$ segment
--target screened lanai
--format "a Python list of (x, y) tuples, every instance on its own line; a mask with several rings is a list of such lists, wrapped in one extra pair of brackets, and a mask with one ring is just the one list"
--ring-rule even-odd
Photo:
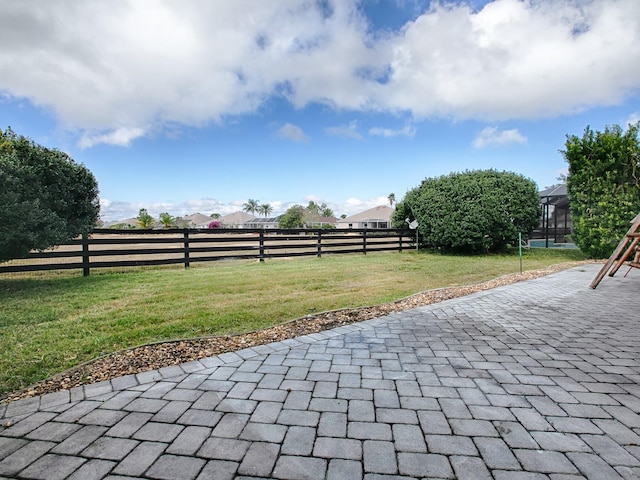
[(532, 232), (530, 238), (541, 239), (545, 240), (545, 247), (549, 247), (555, 244), (561, 244), (570, 243), (570, 236), (572, 232), (572, 224), (566, 183), (543, 190), (539, 193), (542, 211), (540, 227)]

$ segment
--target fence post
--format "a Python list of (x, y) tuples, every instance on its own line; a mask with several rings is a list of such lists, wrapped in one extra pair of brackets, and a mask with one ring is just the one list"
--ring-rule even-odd
[(85, 277), (90, 275), (90, 269), (89, 246), (89, 237), (87, 233), (82, 233), (82, 252), (83, 274)]
[(401, 230), (399, 230), (399, 253), (402, 253), (403, 249), (403, 231)]
[(367, 252), (367, 231), (365, 228), (363, 231), (363, 252), (365, 256)]
[(259, 234), (259, 260), (260, 262), (264, 262), (264, 232), (261, 231)]
[(189, 245), (189, 230), (185, 228), (183, 236), (184, 236), (184, 264), (185, 268), (189, 268), (190, 266)]
[(320, 230), (318, 230), (317, 235), (318, 235), (317, 242), (317, 257), (320, 258), (322, 253), (321, 250), (322, 250), (321, 239), (322, 235), (322, 231)]

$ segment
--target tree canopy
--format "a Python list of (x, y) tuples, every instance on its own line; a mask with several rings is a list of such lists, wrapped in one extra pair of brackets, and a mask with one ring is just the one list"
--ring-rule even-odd
[(176, 222), (176, 218), (168, 213), (169, 212), (161, 212), (159, 215), (159, 220), (163, 227), (163, 228), (168, 229), (174, 226)]
[(266, 203), (268, 204), (262, 204), (258, 206), (257, 211), (260, 214), (265, 216), (265, 218), (269, 216), (273, 212), (273, 208), (270, 204)]
[(25, 257), (30, 250), (42, 250), (63, 243), (92, 230), (98, 221), (99, 215), (98, 185), (94, 176), (86, 167), (75, 162), (67, 154), (55, 149), (49, 149), (15, 133), (10, 128), (4, 131), (0, 130), (0, 261)]
[(390, 206), (394, 206), (393, 205), (396, 201), (396, 197), (394, 193), (390, 193), (387, 198), (389, 202)]
[(254, 214), (259, 211), (259, 209), (260, 205), (258, 200), (254, 199), (249, 199), (247, 202), (242, 205), (242, 210), (250, 214)]
[(397, 204), (392, 220), (395, 228), (406, 227), (406, 221), (418, 220), (419, 235), (423, 244), (430, 247), (463, 252), (477, 253), (503, 250), (510, 244), (517, 243), (518, 233), (526, 234), (538, 226), (540, 215), (540, 202), (536, 184), (531, 180), (513, 172), (499, 172), (495, 170), (478, 170), (425, 179), (420, 186), (409, 191), (401, 202)]
[(290, 229), (303, 228), (304, 224), (304, 219), (305, 209), (300, 205), (294, 205), (278, 218), (278, 223), (280, 228), (285, 229)]
[(140, 228), (145, 229), (149, 229), (154, 226), (156, 222), (154, 218), (149, 214), (147, 209), (141, 208), (138, 215), (136, 219)]
[(629, 229), (629, 223), (640, 211), (640, 144), (638, 136), (640, 121), (625, 131), (619, 126), (606, 127), (603, 132), (592, 130), (588, 125), (582, 136), (568, 135), (562, 153), (569, 166), (567, 184), (573, 223), (573, 239), (577, 246), (586, 254), (595, 258), (607, 258)]
[(331, 217), (335, 215), (332, 209), (328, 207), (326, 203), (319, 204), (311, 200), (310, 200), (305, 210), (310, 213), (314, 213), (320, 216), (327, 217)]

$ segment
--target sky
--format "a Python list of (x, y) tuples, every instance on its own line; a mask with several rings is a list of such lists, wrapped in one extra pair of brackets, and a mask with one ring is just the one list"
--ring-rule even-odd
[(540, 190), (557, 183), (568, 167), (561, 154), (567, 135), (581, 136), (587, 126), (597, 130), (640, 121), (640, 2), (636, 0), (280, 0), (82, 0), (0, 0), (0, 129), (9, 128), (45, 146), (62, 150), (92, 171), (99, 183), (102, 220), (109, 222), (136, 216), (142, 207), (152, 214), (234, 213), (250, 198), (272, 206), (276, 215), (295, 204), (326, 203), (339, 217), (387, 203), (392, 192), (398, 201), (424, 179), (456, 172), (490, 168), (518, 173), (535, 181)]

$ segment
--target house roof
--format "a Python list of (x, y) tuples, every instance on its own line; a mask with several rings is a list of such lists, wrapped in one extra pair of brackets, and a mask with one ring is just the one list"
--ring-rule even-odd
[(562, 185), (557, 185), (546, 189), (539, 192), (540, 197), (563, 196), (567, 195), (567, 184), (560, 184)]
[(123, 224), (133, 226), (138, 226), (138, 221), (136, 217), (132, 217), (122, 220), (114, 221), (106, 223), (105, 222), (105, 227), (110, 227), (114, 225), (118, 225)]
[(560, 185), (554, 186), (539, 192), (541, 203), (546, 204), (556, 205), (557, 207), (564, 208), (568, 207), (568, 193), (566, 184), (562, 184)]
[(245, 212), (238, 211), (224, 216), (223, 216), (218, 219), (221, 224), (226, 225), (239, 225), (251, 220), (255, 217)]
[(364, 211), (354, 215), (345, 218), (338, 221), (340, 223), (351, 223), (371, 221), (390, 221), (393, 213), (394, 209), (390, 207), (385, 205), (381, 205)]
[(202, 225), (210, 223), (210, 222), (214, 220), (210, 217), (203, 214), (197, 213), (189, 215), (188, 215), (182, 218), (182, 220), (192, 223), (196, 225)]

